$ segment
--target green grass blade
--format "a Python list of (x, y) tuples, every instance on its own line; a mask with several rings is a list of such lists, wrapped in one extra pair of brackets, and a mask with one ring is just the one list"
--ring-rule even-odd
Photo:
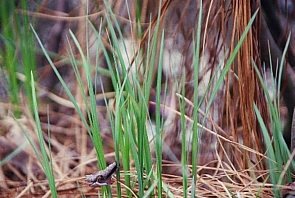
[(3, 159), (0, 161), (0, 167), (7, 163), (22, 151), (22, 149), (26, 147), (28, 143), (29, 142), (25, 142), (23, 143), (17, 148), (7, 156)]
[(35, 119), (37, 130), (38, 135), (39, 143), (41, 149), (43, 164), (44, 171), (48, 181), (51, 192), (52, 197), (57, 198), (57, 191), (55, 186), (55, 182), (53, 170), (51, 166), (51, 159), (48, 159), (48, 157), (46, 149), (46, 144), (44, 140), (42, 129), (41, 130), (41, 125), (38, 112), (38, 107), (35, 89), (35, 83), (33, 73), (31, 73), (31, 83), (32, 91), (33, 107), (35, 118)]
[[(80, 88), (81, 86), (85, 105), (86, 105), (86, 109), (89, 121), (90, 121), (90, 126), (92, 130), (91, 137), (93, 137), (92, 141), (96, 150), (99, 168), (103, 170), (106, 166), (103, 149), (102, 141), (99, 128), (96, 107), (96, 95), (95, 95), (92, 83), (91, 68), (92, 67), (89, 60), (89, 57), (85, 57), (82, 49), (81, 46), (72, 31), (70, 31), (71, 38), (73, 39), (74, 43), (77, 48), (82, 59), (82, 65), (86, 75), (87, 86), (90, 98), (90, 107), (88, 107), (88, 101), (86, 97), (86, 94), (82, 85), (82, 79), (78, 78), (80, 82)], [(78, 70), (76, 67), (76, 72), (79, 77), (79, 75)], [(88, 47), (87, 50), (88, 52)]]
[(162, 70), (162, 63), (164, 44), (164, 30), (162, 33), (160, 48), (159, 60), (157, 76), (156, 98), (156, 138), (155, 142), (156, 154), (156, 163), (157, 173), (158, 189), (158, 197), (162, 197), (162, 153), (163, 149), (162, 146), (163, 142), (162, 133), (162, 123), (160, 113), (160, 106), (161, 102), (160, 100), (161, 94)]
[(58, 78), (66, 92), (73, 104), (77, 112), (88, 132), (89, 134), (91, 132), (89, 125), (88, 125), (86, 120), (74, 97), (70, 91), (68, 87), (60, 74), (49, 56), (40, 39), (32, 26), (31, 27), (32, 29), (38, 42), (41, 47), (42, 50), (44, 54)]
[(197, 170), (198, 158), (199, 140), (198, 119), (199, 121), (198, 114), (198, 108), (199, 104), (198, 97), (198, 91), (199, 83), (197, 79), (198, 79), (199, 73), (200, 50), (201, 31), (202, 15), (202, 10), (203, 4), (202, 6), (202, 1), (200, 1), (199, 13), (197, 25), (196, 44), (195, 48), (194, 63), (194, 74), (195, 78), (194, 83), (194, 94), (193, 105), (194, 103), (193, 117), (194, 123), (193, 121), (192, 147), (192, 185), (191, 183), (192, 188), (191, 197), (195, 197), (196, 195), (196, 188)]
[(267, 152), (267, 156), (269, 157), (269, 161), (268, 159), (267, 162), (270, 172), (270, 178), (274, 185), (274, 189), (273, 190), (276, 198), (277, 197), (282, 197), (281, 191), (278, 188), (275, 182), (279, 180), (279, 176), (278, 171), (275, 152), (273, 148), (271, 139), (269, 135), (269, 133), (265, 124), (257, 107), (255, 103), (253, 104), (254, 110), (256, 115), (262, 131), (264, 139)]

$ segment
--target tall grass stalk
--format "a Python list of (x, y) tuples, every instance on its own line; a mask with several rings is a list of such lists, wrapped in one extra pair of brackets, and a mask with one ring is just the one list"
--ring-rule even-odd
[[(7, 90), (9, 98), (12, 104), (17, 104), (13, 107), (18, 108), (19, 102), (19, 91), (23, 85), (19, 81), (17, 76), (17, 72), (25, 73), (26, 79), (30, 79), (31, 70), (34, 74), (36, 70), (35, 53), (35, 45), (33, 33), (30, 28), (30, 23), (29, 16), (16, 13), (15, 1), (3, 1), (0, 10), (0, 17), (1, 31), (0, 38), (4, 44), (3, 52), (1, 49), (0, 54), (2, 58), (2, 63), (5, 69), (7, 81)], [(24, 91), (25, 95), (28, 99), (31, 108), (33, 107), (30, 81), (26, 80), (24, 83)], [(25, 0), (21, 0), (19, 3), (22, 10), (27, 10), (27, 3)], [(14, 114), (18, 117), (20, 113), (16, 108)]]
[(186, 132), (185, 132), (187, 128), (186, 122), (185, 111), (185, 86), (184, 88), (185, 82), (185, 77), (184, 74), (181, 81), (182, 89), (181, 98), (179, 98), (180, 110), (181, 128), (181, 136), (182, 140), (181, 149), (181, 155), (182, 175), (182, 181), (183, 193), (183, 197), (188, 197), (188, 181), (189, 173), (188, 164), (189, 154), (189, 150), (187, 149), (190, 145), (187, 144)]
[(42, 51), (49, 62), (51, 66), (61, 83), (63, 88), (64, 88), (66, 92), (74, 106), (74, 107), (77, 112), (83, 123), (86, 128), (86, 130), (90, 133), (91, 130), (90, 129), (89, 125), (88, 125), (84, 115), (83, 114), (80, 108), (80, 107), (76, 101), (70, 90), (55, 66), (41, 41), (33, 27), (32, 25), (31, 27), (32, 29), (39, 44), (40, 44)]
[[(123, 58), (123, 53), (127, 53), (127, 47), (123, 41), (123, 43), (125, 52), (119, 48), (119, 40), (124, 41), (124, 38), (117, 21), (111, 9), (107, 5), (108, 12), (105, 18), (108, 25), (108, 31), (110, 35), (109, 39), (114, 50), (110, 54), (105, 49), (104, 51), (109, 66), (111, 77), (115, 86), (116, 98), (116, 114), (113, 125), (115, 143), (119, 137), (119, 142), (123, 142), (117, 147), (116, 151), (121, 150), (124, 171), (130, 170), (130, 166), (129, 155), (132, 155), (137, 173), (138, 187), (138, 196), (142, 198), (146, 187), (151, 187), (153, 178), (153, 174), (150, 175), (150, 179), (145, 179), (144, 175), (152, 172), (153, 170), (150, 146), (147, 133), (146, 124), (148, 113), (148, 103), (150, 94), (152, 74), (153, 69), (156, 62), (155, 58), (158, 38), (158, 32), (159, 24), (156, 25), (154, 34), (151, 36), (152, 40), (148, 44), (148, 61), (144, 62), (146, 65), (143, 78), (145, 83), (142, 85), (140, 84), (139, 75), (129, 77), (129, 72), (125, 69), (129, 67), (129, 65), (125, 65)], [(162, 185), (161, 173), (162, 159), (161, 161), (162, 150), (161, 146), (162, 142), (161, 133), (159, 130), (159, 135), (156, 139), (155, 148), (156, 148), (157, 174), (158, 187)], [(162, 196), (162, 190), (158, 190), (158, 196)], [(122, 130), (121, 122), (123, 125), (124, 130)], [(113, 62), (115, 66), (109, 64)], [(117, 29), (115, 33), (114, 27)], [(129, 183), (129, 179), (126, 181)], [(140, 67), (136, 65), (135, 67)], [(130, 153), (128, 152), (130, 148)]]
[[(162, 146), (163, 142), (162, 133), (163, 129), (162, 128), (163, 124), (163, 120), (161, 118), (160, 111), (160, 106), (161, 102), (160, 97), (161, 99), (161, 94), (162, 70), (162, 63), (164, 44), (164, 32), (163, 30), (162, 34), (160, 47), (159, 60), (157, 76), (156, 99), (156, 133), (155, 144), (156, 156), (156, 160), (157, 176), (156, 178), (158, 182), (157, 188), (158, 192), (158, 197), (162, 197), (162, 154), (163, 148)], [(151, 75), (150, 78), (152, 77)]]
[[(107, 60), (109, 70), (116, 94), (115, 101), (115, 111), (116, 113), (115, 118), (110, 120), (112, 127), (117, 159), (119, 155), (119, 151), (121, 151), (122, 163), (124, 171), (131, 171), (130, 156), (132, 156), (138, 176), (138, 186), (139, 190), (138, 194), (140, 197), (144, 195), (143, 176), (143, 160), (144, 152), (142, 148), (143, 142), (143, 138), (136, 138), (137, 134), (142, 135), (144, 131), (139, 132), (140, 124), (140, 109), (137, 102), (136, 92), (134, 88), (133, 89), (126, 69), (128, 66), (124, 64), (123, 53), (127, 53), (127, 49), (124, 42), (123, 44), (125, 51), (121, 51), (119, 45), (119, 39), (124, 40), (124, 38), (114, 14), (106, 2), (105, 1), (108, 11), (105, 16), (106, 21), (108, 25), (108, 30), (110, 34), (109, 40), (114, 50), (115, 51), (109, 52), (104, 48), (104, 53)], [(133, 185), (128, 174), (125, 174), (127, 184), (130, 188)], [(120, 184), (117, 184), (117, 190), (120, 194), (121, 192)], [(119, 36), (118, 38), (113, 26), (117, 28)], [(135, 83), (135, 87), (138, 87), (138, 81), (133, 82)], [(128, 192), (128, 196), (132, 196), (131, 192)], [(122, 130), (122, 123), (124, 128)]]
[(51, 153), (48, 157), (47, 151), (48, 149), (45, 142), (42, 129), (41, 130), (41, 125), (38, 112), (38, 107), (35, 88), (35, 83), (33, 73), (32, 71), (31, 76), (31, 83), (32, 91), (33, 107), (35, 120), (37, 129), (39, 144), (41, 151), (42, 157), (40, 161), (39, 159), (40, 164), (41, 164), (44, 171), (49, 184), (49, 187), (51, 191), (51, 194), (53, 198), (57, 198), (57, 192), (55, 184), (54, 173), (51, 162), (52, 162)]
[[(14, 30), (15, 28), (9, 23), (14, 19), (15, 15), (14, 12), (15, 6), (13, 1), (4, 1), (3, 4), (0, 9), (1, 19), (1, 24), (3, 28), (2, 32), (1, 33), (1, 38), (4, 42), (4, 51), (1, 51), (2, 63), (4, 66), (8, 74), (7, 81), (8, 81), (7, 86), (8, 84), (7, 90), (9, 90), (8, 93), (9, 98), (13, 105), (14, 104), (19, 104), (18, 91), (19, 89), (16, 75), (17, 69), (18, 64), (16, 56), (17, 56), (16, 51), (16, 49), (17, 43), (14, 42), (16, 38), (15, 32)], [(19, 116), (19, 112), (15, 114), (17, 115), (18, 114)], [(6, 9), (9, 8), (11, 9)]]
[[(18, 27), (18, 34), (20, 41), (20, 50), (24, 72), (26, 79), (30, 79), (31, 72), (32, 73), (33, 73), (35, 78), (36, 72), (36, 58), (35, 45), (35, 41), (33, 33), (30, 27), (30, 21), (29, 16), (25, 15), (21, 15), (23, 16), (18, 16), (20, 20), (17, 20), (18, 24), (17, 29)], [(26, 80), (24, 84), (25, 84), (25, 93), (30, 102), (30, 106), (32, 109), (33, 103), (32, 105), (31, 85), (29, 81), (30, 80)], [(21, 2), (21, 6), (23, 10), (27, 10), (27, 1), (23, 0)], [(23, 20), (21, 25), (20, 23), (21, 18)]]
[(193, 102), (194, 106), (193, 117), (194, 122), (193, 123), (193, 127), (192, 132), (193, 130), (192, 139), (192, 169), (192, 183), (191, 185), (192, 189), (191, 193), (191, 197), (196, 197), (196, 191), (197, 171), (198, 158), (199, 142), (200, 138), (199, 135), (198, 122), (199, 118), (198, 114), (199, 100), (198, 102), (199, 96), (198, 90), (199, 84), (198, 80), (199, 72), (200, 52), (201, 31), (202, 15), (202, 1), (200, 1), (199, 12), (198, 22), (197, 25), (196, 42), (195, 46), (194, 65), (194, 78), (195, 76), (194, 85), (194, 93)]
[[(89, 38), (89, 34), (88, 30), (92, 28), (89, 26), (90, 22), (86, 16), (85, 24), (85, 28), (86, 52), (86, 57), (83, 51), (82, 47), (78, 40), (72, 31), (70, 31), (71, 40), (73, 40), (76, 48), (77, 48), (80, 56), (82, 60), (82, 67), (77, 68), (78, 64), (76, 63), (74, 64), (74, 68), (77, 80), (80, 87), (81, 92), (84, 102), (86, 110), (87, 118), (90, 124), (91, 131), (89, 135), (93, 143), (97, 155), (98, 169), (103, 169), (106, 167), (106, 163), (103, 146), (102, 139), (100, 134), (99, 121), (97, 114), (96, 101), (96, 91), (94, 88), (92, 83), (93, 81), (92, 71), (98, 68), (93, 66), (90, 62), (89, 48), (88, 46)], [(83, 84), (83, 80), (81, 74), (81, 69), (83, 70), (82, 73), (84, 73), (86, 78), (86, 84), (87, 85)], [(109, 187), (106, 187), (108, 192), (109, 196), (111, 196), (111, 191)], [(71, 58), (73, 62), (76, 62), (76, 58)], [(103, 194), (105, 190), (105, 187), (103, 187)], [(87, 92), (90, 95), (87, 98)], [(73, 53), (72, 56), (73, 57)]]
[[(290, 168), (284, 168), (284, 165), (286, 165), (291, 155), (287, 145), (283, 137), (279, 107), (280, 101), (280, 92), (279, 92), (281, 84), (280, 84), (283, 72), (284, 62), (289, 43), (290, 43), (290, 36), (289, 34), (282, 56), (280, 63), (276, 72), (274, 72), (278, 75), (274, 77), (278, 79), (278, 83), (274, 83), (275, 81), (272, 73), (273, 86), (271, 91), (275, 92), (276, 94), (273, 102), (269, 94), (268, 88), (263, 79), (256, 65), (253, 63), (266, 97), (268, 104), (270, 121), (264, 121), (261, 116), (256, 104), (253, 104), (254, 109), (262, 131), (264, 139), (266, 151), (267, 159), (267, 163), (270, 173), (270, 180), (273, 185), (273, 189), (275, 197), (281, 197), (282, 193), (278, 186), (279, 185), (283, 185), (287, 182), (291, 182), (292, 180), (291, 172)], [(269, 127), (264, 123), (270, 123)], [(282, 176), (283, 173), (286, 176)], [(270, 58), (271, 60), (271, 53)], [(277, 86), (274, 85), (277, 84)]]
[[(84, 99), (84, 103), (86, 108), (87, 118), (84, 115), (81, 109), (82, 107), (77, 102), (73, 95), (55, 66), (44, 47), (35, 31), (32, 26), (32, 29), (35, 35), (37, 40), (40, 45), (43, 52), (62, 85), (73, 104), (89, 135), (92, 140), (95, 149), (98, 157), (97, 157), (99, 169), (103, 169), (106, 167), (106, 163), (102, 146), (101, 136), (100, 135), (97, 116), (96, 107), (96, 100), (92, 99), (95, 98), (95, 94), (90, 89), (94, 88), (90, 84), (91, 79), (91, 75), (89, 71), (90, 64), (82, 52), (81, 47), (75, 36), (70, 31), (70, 34), (82, 58), (82, 68), (86, 71), (87, 85), (87, 90), (89, 90), (90, 97), (90, 106), (86, 95), (86, 91), (82, 82), (82, 79), (80, 75), (77, 67), (81, 65), (80, 61), (79, 63), (72, 55), (72, 61), (77, 80), (81, 90), (82, 96)], [(87, 120), (91, 121), (90, 122), (90, 126), (88, 125)], [(108, 187), (108, 191), (110, 195), (110, 190)]]
[[(99, 129), (96, 105), (96, 95), (93, 88), (92, 84), (92, 80), (91, 71), (92, 66), (90, 62), (89, 58), (85, 57), (82, 48), (74, 34), (70, 31), (70, 35), (76, 46), (82, 59), (82, 67), (86, 75), (87, 89), (85, 90), (78, 68), (75, 68), (75, 71), (76, 77), (80, 86), (83, 99), (84, 99), (84, 103), (86, 107), (87, 117), (90, 123), (91, 133), (89, 133), (90, 136), (94, 144), (97, 154), (99, 166), (100, 169), (105, 168), (106, 164), (105, 163), (103, 149), (102, 142)], [(89, 92), (90, 104), (89, 103), (86, 93)], [(74, 65), (77, 66), (77, 64)], [(87, 36), (87, 31), (86, 34)]]

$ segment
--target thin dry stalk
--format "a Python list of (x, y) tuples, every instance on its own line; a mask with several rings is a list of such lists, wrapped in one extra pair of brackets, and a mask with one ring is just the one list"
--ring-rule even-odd
[[(254, 69), (252, 59), (258, 67), (260, 63), (258, 47), (259, 41), (259, 23), (256, 22), (252, 27), (246, 37), (245, 41), (242, 45), (240, 50), (237, 56), (237, 60), (232, 67), (232, 71), (236, 73), (238, 77), (232, 77), (233, 83), (233, 97), (229, 96), (229, 92), (227, 92), (227, 103), (230, 102), (236, 105), (233, 109), (228, 103), (227, 105), (227, 122), (233, 132), (232, 134), (235, 141), (242, 141), (244, 145), (261, 153), (263, 150), (263, 139), (261, 135), (259, 123), (256, 121), (256, 117), (253, 108), (253, 103), (256, 103), (262, 111), (262, 115), (265, 121), (267, 117), (266, 111), (267, 107), (265, 98)], [(252, 14), (258, 7), (253, 6), (250, 2), (244, 3), (237, 1), (232, 2), (233, 15), (232, 20), (233, 25), (232, 34), (232, 43), (231, 48), (232, 50), (236, 40), (238, 40), (244, 31), (248, 23), (252, 16)], [(249, 152), (243, 152), (235, 156), (239, 158), (235, 161), (243, 162), (238, 165), (240, 169), (246, 169), (250, 161), (254, 159), (259, 163), (258, 169), (263, 170), (264, 166), (259, 156), (254, 157)], [(259, 21), (259, 17), (255, 20)], [(228, 82), (226, 86), (230, 86)], [(240, 125), (243, 129), (239, 129)], [(241, 125), (237, 124), (241, 122)]]

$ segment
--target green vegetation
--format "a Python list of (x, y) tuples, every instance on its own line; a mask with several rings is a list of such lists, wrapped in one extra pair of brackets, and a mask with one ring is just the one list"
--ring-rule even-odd
[[(32, 101), (31, 86), (29, 81), (24, 81), (23, 84), (19, 83), (19, 78), (17, 72), (21, 72), (25, 75), (26, 79), (30, 79), (30, 75), (31, 71), (36, 72), (36, 65), (34, 57), (36, 56), (35, 51), (35, 40), (33, 35), (29, 24), (31, 23), (29, 17), (25, 15), (23, 16), (16, 13), (15, 1), (10, 1), (4, 0), (0, 9), (1, 17), (0, 23), (2, 28), (1, 40), (3, 41), (3, 47), (0, 51), (1, 59), (1, 64), (5, 69), (7, 83), (7, 87), (9, 98), (12, 104), (14, 104), (16, 108), (20, 104), (19, 93), (22, 86), (24, 87), (24, 93), (29, 102), (31, 107), (33, 106)], [(25, 0), (20, 1), (21, 9), (26, 10), (27, 8), (27, 4)], [(15, 109), (15, 115), (18, 116), (20, 115), (20, 109)]]
[[(77, 187), (67, 187), (79, 189), (76, 193), (86, 197), (87, 192), (82, 189), (87, 187), (80, 178), (85, 176), (85, 169), (75, 172), (81, 166), (85, 167), (91, 160), (82, 154), (68, 161), (68, 167), (74, 165), (71, 169), (62, 167), (62, 160), (67, 157), (67, 146), (74, 140), (78, 142), (74, 145), (88, 148), (77, 148), (91, 154), (85, 140), (69, 139), (70, 134), (62, 134), (57, 144), (55, 139), (61, 134), (53, 134), (49, 106), (43, 101), (39, 101), (38, 93), (41, 89), (37, 81), (35, 57), (36, 41), (58, 79), (61, 87), (75, 112), (71, 117), (78, 125), (72, 125), (69, 131), (84, 129), (91, 141), (96, 155), (94, 161), (98, 161), (94, 170), (106, 169), (107, 164), (106, 155), (120, 163), (120, 171), (116, 173), (116, 183), (109, 186), (102, 187), (99, 191), (92, 189), (93, 194), (105, 197), (204, 197), (209, 194), (222, 197), (259, 197), (272, 192), (277, 198), (282, 196), (282, 186), (291, 181), (291, 172), (286, 166), (290, 161), (290, 154), (282, 135), (281, 119), (279, 110), (280, 104), (279, 84), (273, 87), (276, 96), (272, 102), (267, 87), (261, 74), (261, 70), (253, 60), (252, 65), (266, 97), (269, 120), (265, 120), (259, 104), (253, 103), (252, 109), (256, 116), (262, 133), (264, 145), (261, 146), (263, 153), (239, 140), (246, 136), (237, 134), (225, 136), (206, 128), (205, 123), (218, 92), (228, 80), (231, 72), (236, 79), (242, 81), (233, 69), (234, 62), (238, 59), (244, 44), (248, 42), (247, 37), (259, 12), (255, 12), (227, 57), (222, 60), (217, 68), (221, 73), (213, 72), (204, 96), (199, 98), (199, 81), (195, 78), (192, 103), (193, 109), (192, 118), (186, 115), (187, 100), (185, 86), (185, 75), (175, 80), (180, 92), (177, 99), (179, 111), (165, 106), (170, 86), (162, 75), (166, 32), (161, 27), (161, 17), (164, 10), (159, 7), (156, 20), (145, 30), (138, 27), (138, 32), (130, 32), (131, 36), (142, 35), (140, 43), (132, 46), (134, 57), (128, 57), (128, 66), (125, 60), (129, 47), (124, 42), (125, 36), (119, 24), (118, 17), (105, 0), (106, 7), (98, 29), (91, 19), (88, 7), (82, 24), (84, 25), (82, 37), (69, 30), (67, 39), (68, 45), (67, 56), (61, 56), (64, 61), (71, 64), (74, 75), (70, 80), (76, 84), (75, 90), (64, 77), (42, 42), (28, 16), (16, 14), (14, 5), (5, 1), (12, 9), (9, 13), (4, 7), (0, 8), (2, 29), (1, 38), (5, 43), (0, 55), (1, 64), (8, 80), (7, 85), (9, 101), (17, 110), (12, 107), (14, 120), (26, 137), (33, 150), (30, 154), (37, 160), (47, 179), (44, 189), (49, 185), (50, 196), (58, 197), (60, 191), (59, 186), (70, 181)], [(181, 158), (179, 163), (165, 163), (163, 153), (169, 145), (163, 141), (165, 121), (165, 110), (180, 117)], [(222, 157), (216, 150), (218, 167), (199, 166), (198, 161), (201, 134), (205, 131), (216, 136), (219, 149), (224, 152)], [(200, 58), (202, 42), (202, 33), (203, 13), (199, 12), (194, 42), (193, 71), (195, 77), (200, 75)], [(111, 131), (108, 135), (104, 135), (101, 128), (101, 119), (97, 102), (100, 96), (106, 104), (105, 108)], [(101, 75), (110, 77), (114, 91), (105, 90), (104, 84), (100, 87), (94, 83), (100, 80)], [(2, 167), (25, 148), (26, 142), (0, 162)], [(91, 54), (89, 40), (94, 34), (96, 50), (95, 64), (90, 58)], [(182, 176), (163, 174), (164, 169), (170, 167), (180, 169)], [(41, 113), (46, 108), (47, 127), (42, 126)], [(283, 62), (281, 61), (276, 79), (281, 83)], [(199, 115), (203, 103), (207, 104), (202, 121)], [(108, 68), (102, 67), (99, 62), (102, 54), (105, 59)], [(151, 117), (149, 110), (151, 103), (155, 104), (155, 115)], [(136, 18), (140, 20), (140, 1), (137, 1)], [(187, 142), (188, 124), (192, 124), (192, 135)], [(200, 171), (207, 169), (215, 173), (199, 176)], [(155, 102), (151, 101), (151, 90), (155, 88)], [(28, 122), (24, 123), (18, 118), (22, 116), (28, 117)], [(20, 98), (22, 85), (25, 92), (24, 100)], [(22, 0), (21, 9), (26, 10), (26, 3)], [(19, 81), (20, 74), (24, 74), (23, 82)], [(24, 111), (23, 101), (30, 111)], [(135, 72), (133, 76), (130, 67), (135, 67)], [(64, 143), (60, 150), (55, 147)], [(7, 21), (12, 21), (13, 26), (8, 25)], [(239, 163), (231, 162), (234, 157)], [(282, 60), (287, 55), (285, 49)], [(131, 15), (128, 9), (131, 27)], [(228, 82), (226, 89), (231, 89)], [(103, 93), (97, 93), (100, 88)], [(260, 170), (266, 165), (266, 170)], [(70, 174), (76, 181), (71, 180)], [(226, 153), (229, 149), (233, 153)], [(107, 149), (112, 151), (106, 154)]]

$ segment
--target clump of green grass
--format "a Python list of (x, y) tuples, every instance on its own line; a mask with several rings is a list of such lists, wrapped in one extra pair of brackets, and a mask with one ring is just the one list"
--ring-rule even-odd
[[(261, 127), (265, 143), (266, 153), (268, 158), (266, 159), (268, 167), (270, 171), (270, 182), (274, 185), (273, 189), (276, 197), (282, 197), (282, 192), (278, 186), (284, 185), (292, 181), (291, 168), (287, 166), (290, 160), (290, 152), (288, 147), (283, 137), (283, 133), (282, 129), (280, 113), (280, 92), (279, 92), (281, 85), (282, 73), (284, 65), (284, 61), (290, 40), (290, 35), (289, 35), (282, 57), (280, 64), (277, 67), (277, 71), (273, 72), (271, 65), (272, 81), (272, 92), (276, 93), (274, 98), (272, 102), (266, 83), (265, 85), (264, 80), (256, 66), (255, 67), (258, 76), (266, 96), (269, 107), (270, 126), (267, 126), (267, 121), (263, 120), (259, 111), (256, 105), (257, 104), (253, 104), (254, 109)], [(273, 73), (277, 74), (277, 76), (273, 77)], [(279, 79), (276, 81), (279, 83), (275, 83), (275, 79)], [(269, 54), (270, 58), (271, 60), (271, 54)]]
[[(30, 74), (32, 70), (35, 74), (36, 68), (36, 64), (34, 56), (36, 56), (35, 49), (35, 41), (33, 33), (30, 27), (30, 20), (29, 16), (25, 15), (21, 15), (16, 12), (16, 7), (14, 1), (6, 1), (6, 0), (2, 2), (3, 4), (0, 9), (0, 21), (1, 27), (0, 38), (3, 43), (3, 48), (0, 49), (1, 62), (1, 66), (5, 69), (7, 83), (6, 83), (8, 92), (9, 100), (17, 107), (20, 103), (19, 92), (20, 94), (21, 87), (24, 87), (24, 92), (30, 103), (31, 107), (33, 107), (32, 101), (31, 86), (28, 80), (20, 84), (17, 74), (19, 72), (23, 73), (27, 79), (30, 79)], [(27, 2), (23, 0), (19, 2), (21, 9), (27, 10)], [(15, 115), (18, 116), (20, 115), (20, 109), (16, 109)]]
[[(194, 99), (192, 103), (194, 107), (193, 117), (189, 119), (185, 113), (186, 101), (184, 87), (184, 78), (179, 80), (179, 86), (183, 88), (179, 98), (179, 115), (181, 122), (182, 135), (181, 163), (170, 165), (180, 169), (183, 175), (163, 175), (163, 169), (170, 166), (163, 162), (162, 154), (165, 143), (163, 139), (163, 134), (164, 121), (161, 115), (161, 108), (166, 105), (161, 104), (161, 94), (168, 91), (163, 89), (162, 64), (165, 34), (160, 27), (162, 9), (159, 7), (156, 22), (146, 30), (147, 47), (143, 61), (136, 59), (139, 57), (129, 57), (130, 63), (133, 58), (136, 68), (141, 67), (145, 69), (141, 74), (130, 77), (128, 68), (123, 59), (128, 47), (124, 45), (125, 51), (120, 48), (120, 42), (124, 40), (123, 32), (120, 28), (116, 15), (105, 0), (106, 9), (98, 29), (89, 21), (87, 9), (84, 22), (85, 37), (81, 39), (70, 30), (68, 39), (69, 47), (68, 51), (69, 55), (68, 59), (71, 64), (75, 74), (75, 80), (84, 104), (79, 103), (62, 76), (57, 69), (32, 26), (30, 26), (43, 52), (70, 100), (81, 122), (92, 142), (96, 155), (97, 169), (103, 169), (107, 166), (104, 141), (100, 128), (97, 104), (97, 87), (92, 83), (100, 77), (95, 75), (102, 74), (110, 76), (114, 89), (113, 97), (109, 97), (102, 87), (104, 99), (106, 103), (111, 130), (115, 160), (121, 163), (120, 170), (116, 175), (116, 185), (102, 187), (101, 192), (94, 192), (103, 196), (118, 197), (128, 196), (147, 197), (153, 196), (160, 197), (207, 197), (213, 195), (220, 197), (247, 197), (272, 195), (271, 186), (274, 190), (273, 195), (282, 196), (280, 185), (285, 184), (281, 174), (286, 172), (289, 181), (291, 177), (290, 172), (282, 166), (288, 163), (290, 154), (282, 138), (279, 111), (279, 93), (274, 103), (270, 99), (268, 92), (258, 69), (256, 69), (269, 105), (272, 134), (268, 130), (267, 123), (262, 118), (256, 104), (252, 104), (263, 133), (266, 151), (266, 155), (224, 137), (208, 129), (199, 123), (199, 114), (198, 110), (205, 97), (199, 100), (198, 91), (198, 80), (194, 80)], [(252, 165), (244, 170), (237, 170), (232, 162), (225, 163), (219, 154), (217, 160), (220, 166), (216, 167), (198, 166), (199, 138), (202, 130), (206, 130), (215, 135), (220, 143), (224, 141), (240, 151), (246, 151), (254, 155), (261, 156), (267, 162), (269, 170), (255, 170), (256, 164)], [(34, 68), (30, 68), (25, 72), (30, 94), (27, 97), (32, 99), (32, 113), (34, 117), (38, 139), (38, 144), (34, 143), (33, 138), (23, 129), (46, 176), (49, 185), (51, 196), (58, 197), (58, 182), (56, 178), (56, 172), (53, 167), (54, 154), (51, 148), (50, 138), (52, 134), (48, 126), (48, 143), (44, 142), (45, 137), (41, 127), (39, 112), (40, 108), (38, 104), (35, 81)], [(205, 113), (207, 115), (210, 107), (217, 96), (218, 91), (222, 85), (259, 11), (256, 11), (249, 22), (225, 64), (219, 77), (214, 75), (208, 87), (212, 90)], [(152, 79), (155, 79), (156, 99), (155, 124), (153, 142), (150, 141), (146, 123), (152, 123), (149, 113), (150, 94), (153, 83)], [(91, 31), (95, 35), (97, 48), (97, 59), (99, 59), (98, 54), (103, 54), (107, 62), (108, 70), (101, 68), (97, 60), (95, 66), (91, 63), (88, 43)], [(202, 13), (200, 11), (198, 21), (198, 28), (195, 36), (194, 71), (194, 76), (199, 76), (199, 71)], [(15, 81), (17, 63), (14, 58), (13, 50), (7, 41), (6, 46), (7, 59), (2, 63), (7, 64), (10, 59), (14, 60), (11, 81)], [(186, 133), (187, 122), (191, 122), (193, 126), (193, 132), (191, 145), (192, 151), (187, 150)], [(211, 168), (215, 173), (211, 175), (199, 175), (199, 170)], [(264, 179), (261, 183), (255, 178), (259, 173), (266, 177), (258, 177)], [(28, 53), (24, 50), (20, 54), (33, 53), (34, 45), (30, 44), (33, 50)], [(81, 43), (85, 39), (86, 47), (84, 50)], [(217, 83), (213, 87), (213, 78), (217, 78)], [(107, 39), (110, 44), (107, 48), (104, 43)], [(20, 97), (17, 91), (13, 97)], [(75, 53), (79, 54), (80, 59), (78, 60)], [(158, 75), (153, 76), (154, 69)], [(281, 69), (278, 75), (281, 79)], [(138, 9), (136, 16), (140, 16)], [(3, 35), (8, 36), (9, 31)], [(108, 101), (114, 101), (113, 105)], [(82, 197), (84, 192), (80, 191)], [(221, 149), (226, 149), (221, 145)]]

